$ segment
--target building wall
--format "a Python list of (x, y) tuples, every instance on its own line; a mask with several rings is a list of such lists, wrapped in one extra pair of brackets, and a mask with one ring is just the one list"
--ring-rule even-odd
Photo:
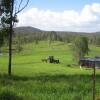
[(95, 65), (95, 67), (100, 68), (100, 62), (96, 62)]

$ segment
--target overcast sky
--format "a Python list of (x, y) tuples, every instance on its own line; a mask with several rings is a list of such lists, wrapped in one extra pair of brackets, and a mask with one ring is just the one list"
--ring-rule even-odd
[(57, 31), (80, 31), (89, 32), (100, 31), (100, 0), (30, 0), (29, 4), (25, 10), (18, 15), (19, 20), (19, 24), (18, 22), (17, 26), (30, 26), (42, 29), (42, 30)]

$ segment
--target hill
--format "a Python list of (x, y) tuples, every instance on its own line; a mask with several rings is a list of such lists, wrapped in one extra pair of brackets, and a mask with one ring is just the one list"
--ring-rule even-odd
[(14, 32), (17, 33), (24, 33), (24, 34), (36, 32), (42, 32), (42, 30), (40, 30), (40, 29), (28, 26), (29, 27), (18, 27), (14, 28)]
[[(18, 27), (14, 28), (15, 33), (29, 34), (36, 32), (48, 32), (50, 31), (41, 30), (41, 29), (29, 26), (25, 26), (27, 27), (24, 26), (22, 27)], [(100, 32), (90, 32), (92, 33), (88, 32), (78, 32), (64, 31), (56, 31), (56, 33), (60, 35), (67, 35), (65, 34), (75, 35), (73, 34), (77, 35), (75, 34), (80, 35), (78, 34), (85, 35), (100, 35)]]

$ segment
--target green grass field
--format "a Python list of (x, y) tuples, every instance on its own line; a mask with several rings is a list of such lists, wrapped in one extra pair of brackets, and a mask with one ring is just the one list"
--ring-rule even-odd
[[(55, 42), (49, 47), (47, 42), (41, 42), (37, 45), (33, 44), (28, 44), (23, 46), (23, 51), (19, 53), (14, 53), (13, 55), (12, 68), (12, 75), (10, 78), (7, 74), (8, 65), (8, 56), (5, 52), (4, 54), (0, 56), (0, 100), (92, 100), (92, 84), (93, 86), (92, 78), (92, 74), (93, 70), (91, 69), (85, 69), (85, 68), (81, 70), (77, 64), (73, 59), (73, 54), (71, 50), (71, 44), (66, 44), (59, 42)], [(96, 96), (97, 100), (100, 100), (100, 69), (99, 69), (95, 71), (97, 75), (96, 78)], [(59, 64), (53, 64), (42, 62), (41, 59), (44, 58), (48, 57), (49, 55), (53, 55), (54, 57), (59, 59), (61, 63)], [(90, 46), (90, 50), (91, 50), (88, 56), (93, 57), (100, 54), (100, 47)]]

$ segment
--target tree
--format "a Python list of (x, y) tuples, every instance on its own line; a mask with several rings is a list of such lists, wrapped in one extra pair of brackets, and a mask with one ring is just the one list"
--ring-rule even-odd
[(16, 41), (16, 46), (19, 54), (21, 52), (23, 48), (22, 47), (22, 41), (23, 41), (19, 33), (16, 38), (17, 38)]
[(57, 40), (57, 33), (55, 31), (51, 31), (48, 35), (49, 45), (50, 48), (52, 41)]
[(100, 46), (100, 37), (98, 37), (100, 36), (96, 37), (96, 42), (94, 43), (98, 46)]
[[(4, 39), (2, 33), (0, 31), (0, 48), (1, 48), (4, 42)], [(1, 52), (1, 51), (0, 50), (0, 52)]]
[(6, 32), (8, 33), (9, 45), (9, 61), (8, 70), (8, 74), (11, 75), (11, 71), (12, 59), (12, 39), (13, 31), (14, 23), (18, 22), (17, 18), (17, 14), (21, 12), (28, 4), (29, 0), (26, 0), (26, 3), (23, 7), (21, 6), (23, 2), (23, 0), (1, 0), (1, 7), (0, 5), (1, 9), (0, 7), (1, 11), (0, 12), (2, 12), (1, 23), (3, 24), (1, 24), (3, 29), (8, 30)]
[(76, 37), (73, 43), (73, 48), (74, 56), (77, 61), (79, 61), (79, 59), (83, 57), (87, 54), (88, 54), (89, 50), (88, 45), (88, 38), (87, 37), (79, 36), (80, 37)]

